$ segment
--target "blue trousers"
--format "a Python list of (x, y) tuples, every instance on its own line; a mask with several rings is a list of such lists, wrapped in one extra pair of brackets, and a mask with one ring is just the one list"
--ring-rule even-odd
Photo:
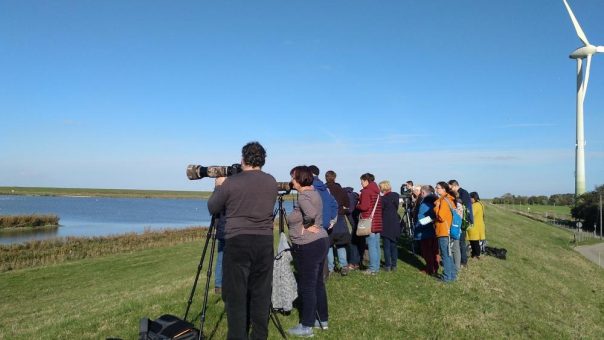
[(440, 254), (443, 264), (444, 269), (442, 279), (443, 277), (443, 281), (448, 282), (454, 281), (456, 278), (457, 271), (453, 262), (453, 259), (451, 255), (450, 250), (451, 245), (449, 243), (449, 237), (437, 237)]

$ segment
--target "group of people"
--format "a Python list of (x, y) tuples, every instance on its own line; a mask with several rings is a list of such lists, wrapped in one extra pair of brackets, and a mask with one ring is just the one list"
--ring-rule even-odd
[[(297, 191), (297, 200), (292, 211), (287, 215), (288, 233), (297, 277), (300, 323), (287, 331), (290, 335), (306, 337), (313, 335), (313, 328), (327, 329), (329, 316), (325, 278), (335, 273), (338, 267), (341, 275), (345, 276), (352, 270), (362, 269), (364, 253), (368, 255), (368, 264), (363, 273), (376, 276), (382, 269), (380, 239), (383, 248), (384, 262), (383, 271), (396, 271), (398, 259), (398, 243), (402, 227), (399, 208), (404, 201), (387, 180), (376, 184), (374, 175), (367, 173), (360, 175), (361, 190), (358, 194), (350, 187), (343, 187), (336, 182), (336, 173), (332, 170), (325, 172), (325, 182), (319, 180), (319, 167), (300, 165), (290, 170), (291, 187)], [(278, 195), (277, 183), (273, 176), (262, 171), (267, 151), (257, 142), (250, 142), (242, 148), (242, 172), (229, 177), (216, 178), (216, 187), (207, 204), (211, 214), (222, 216), (219, 224), (221, 237), (217, 267), (216, 290), (222, 294), (227, 316), (229, 339), (266, 339), (268, 335), (268, 323), (271, 298), (273, 251), (274, 206)], [(453, 241), (449, 236), (449, 229), (452, 219), (452, 209), (458, 210), (473, 227), (466, 233), (472, 247), (472, 257), (480, 258), (480, 240), (484, 240), (484, 222), (482, 205), (476, 192), (469, 194), (453, 180), (448, 182), (438, 182), (435, 189), (428, 185), (420, 186), (406, 185), (413, 191), (410, 204), (404, 204), (405, 213), (413, 215), (406, 221), (414, 221), (406, 227), (413, 228), (415, 238), (421, 245), (422, 255), (426, 262), (426, 273), (436, 275), (441, 261), (443, 266), (442, 281), (455, 281), (458, 268), (467, 264), (465, 238)], [(360, 221), (370, 224), (369, 235), (357, 236), (357, 228)]]

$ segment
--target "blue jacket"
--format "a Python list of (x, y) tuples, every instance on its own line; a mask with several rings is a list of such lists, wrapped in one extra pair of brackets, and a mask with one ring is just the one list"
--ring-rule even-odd
[(336, 220), (338, 215), (338, 204), (334, 197), (330, 194), (326, 186), (319, 178), (314, 175), (313, 186), (320, 196), (323, 204), (322, 215), (323, 218), (322, 225), (324, 229), (327, 229), (330, 225), (331, 220)]
[(434, 238), (436, 237), (436, 234), (433, 222), (431, 222), (425, 225), (421, 225), (419, 221), (421, 219), (429, 216), (434, 221), (436, 217), (434, 210), (434, 203), (436, 199), (437, 199), (435, 195), (429, 195), (421, 199), (418, 211), (418, 215), (415, 223), (414, 234), (414, 240), (424, 240)]

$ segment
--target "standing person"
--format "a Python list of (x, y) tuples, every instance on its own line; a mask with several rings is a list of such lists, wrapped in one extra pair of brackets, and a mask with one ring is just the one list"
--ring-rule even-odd
[(382, 194), (382, 227), (383, 229), (381, 234), (385, 264), (384, 271), (395, 271), (397, 267), (398, 255), (398, 239), (401, 233), (400, 221), (401, 217), (398, 213), (399, 201), (399, 194), (393, 191), (389, 181), (383, 181), (379, 183), (380, 190)]
[(437, 260), (438, 248), (438, 244), (436, 238), (436, 234), (434, 226), (434, 221), (436, 218), (434, 210), (434, 203), (437, 198), (434, 194), (434, 190), (432, 186), (428, 185), (423, 185), (419, 196), (418, 197), (418, 215), (415, 224), (415, 239), (420, 241), (420, 247), (422, 256), (426, 263), (426, 268), (425, 270), (428, 275), (433, 275), (437, 273), (439, 265)]
[(457, 275), (457, 270), (453, 262), (451, 251), (452, 245), (450, 241), (449, 232), (453, 217), (449, 203), (455, 204), (454, 192), (451, 190), (446, 182), (438, 182), (436, 186), (436, 191), (439, 197), (435, 202), (434, 210), (436, 218), (435, 223), (435, 231), (439, 249), (444, 269), (442, 277), (442, 280), (446, 282), (451, 282), (455, 280)]
[(276, 180), (269, 174), (262, 171), (262, 167), (265, 163), (266, 151), (259, 142), (251, 142), (242, 147), (242, 172), (228, 177), (216, 178), (216, 187), (208, 202), (208, 209), (211, 214), (217, 214), (226, 209), (225, 240), (223, 263), (223, 274), (222, 297), (225, 304), (228, 326), (227, 339), (267, 339), (269, 311), (271, 301), (273, 260), (273, 211), (278, 193)]
[(484, 205), (480, 200), (479, 196), (477, 192), (471, 192), (470, 195), (472, 202), (472, 209), (474, 221), (474, 226), (467, 231), (467, 237), (470, 243), (471, 247), (471, 257), (478, 259), (480, 258), (481, 250), (481, 241), (485, 239)]
[[(297, 166), (291, 170), (293, 188), (298, 191), (298, 203), (293, 210), (287, 217), (290, 238), (292, 243), (292, 253), (298, 277), (298, 287), (301, 304), (300, 324), (288, 330), (289, 334), (295, 336), (308, 337), (313, 336), (313, 326), (327, 328), (328, 314), (327, 296), (322, 273), (329, 246), (329, 239), (326, 231), (321, 225), (323, 219), (322, 212), (322, 200), (319, 194), (313, 186), (313, 175), (308, 166)], [(314, 321), (317, 314), (321, 323)]]
[(348, 211), (349, 200), (347, 194), (339, 183), (335, 182), (337, 175), (333, 170), (328, 170), (325, 175), (326, 185), (329, 191), (336, 200), (338, 204), (338, 213), (337, 220), (333, 228), (328, 232), (330, 240), (330, 249), (328, 252), (328, 269), (330, 274), (334, 272), (335, 266), (335, 261), (332, 248), (335, 246), (340, 267), (340, 275), (345, 276), (348, 274), (347, 249), (348, 244), (350, 243), (351, 237), (346, 221), (346, 215)]
[(215, 278), (215, 294), (222, 294), (222, 265), (224, 252), (225, 240), (225, 223), (226, 225), (225, 211), (223, 210), (220, 214), (217, 224), (216, 232), (217, 248), (217, 252), (215, 270), (214, 276)]
[[(465, 189), (461, 188), (457, 180), (448, 180), (448, 183), (452, 191), (456, 193), (456, 197), (460, 199), (464, 209), (464, 213), (461, 213), (461, 216), (465, 218), (468, 224), (471, 225), (474, 223), (473, 217), (472, 206), (472, 202), (469, 193)], [(467, 266), (467, 246), (465, 240), (465, 230), (462, 230), (461, 237), (459, 241), (460, 245), (461, 255), (461, 266), (463, 267)]]
[(364, 237), (358, 237), (356, 234), (360, 211), (356, 208), (359, 201), (359, 194), (355, 192), (352, 187), (345, 187), (344, 189), (348, 196), (349, 202), (348, 206), (349, 208), (346, 217), (351, 227), (351, 241), (348, 248), (348, 254), (349, 256), (348, 261), (349, 265), (348, 266), (349, 270), (356, 270), (360, 268), (361, 260), (361, 254), (363, 254), (366, 247)]
[(363, 272), (368, 275), (375, 275), (379, 272), (380, 264), (380, 234), (382, 231), (382, 205), (380, 197), (380, 190), (375, 182), (375, 176), (369, 173), (365, 173), (360, 177), (362, 189), (360, 194), (360, 198), (357, 207), (359, 209), (361, 218), (370, 218), (375, 207), (372, 223), (371, 232), (366, 238), (366, 242), (369, 254), (369, 269)]

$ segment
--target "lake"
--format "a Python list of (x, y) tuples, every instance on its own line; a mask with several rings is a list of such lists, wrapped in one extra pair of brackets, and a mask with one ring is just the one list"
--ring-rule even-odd
[[(198, 199), (115, 198), (88, 197), (8, 196), (0, 195), (0, 215), (45, 214), (54, 214), (60, 217), (60, 227), (54, 230), (50, 230), (27, 232), (0, 233), (0, 244), (20, 243), (32, 240), (40, 240), (67, 236), (88, 237), (124, 234), (132, 232), (141, 233), (147, 230), (157, 230), (169, 228), (182, 228), (192, 226), (206, 226), (210, 224), (211, 217), (207, 209), (207, 200)], [(284, 203), (287, 211), (291, 211), (292, 201)]]

